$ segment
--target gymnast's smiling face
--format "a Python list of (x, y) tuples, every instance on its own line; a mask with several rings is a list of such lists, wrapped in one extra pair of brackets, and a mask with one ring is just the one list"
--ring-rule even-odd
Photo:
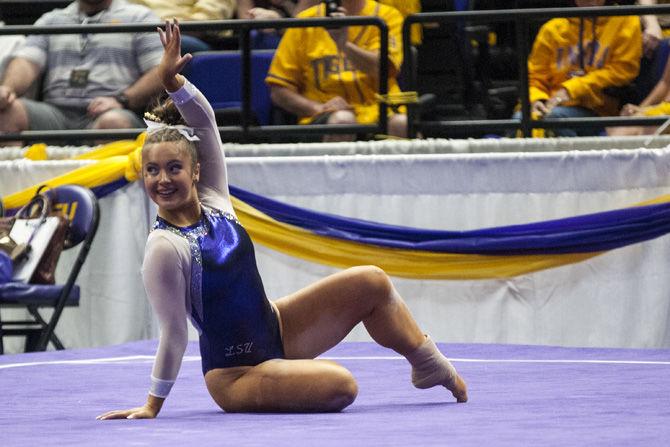
[(199, 179), (200, 163), (194, 163), (186, 141), (169, 141), (146, 144), (142, 151), (142, 170), (145, 188), (149, 196), (159, 206), (159, 215), (169, 220), (170, 214), (185, 212), (199, 206), (199, 201), (196, 186)]

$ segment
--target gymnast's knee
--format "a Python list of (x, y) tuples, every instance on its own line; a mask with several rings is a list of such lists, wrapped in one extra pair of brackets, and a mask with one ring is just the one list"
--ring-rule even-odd
[(358, 386), (356, 381), (352, 374), (344, 367), (339, 367), (334, 374), (329, 377), (328, 384), (324, 386), (323, 407), (323, 411), (328, 412), (339, 412), (353, 403), (357, 397), (358, 391)]
[(352, 272), (359, 283), (359, 287), (366, 292), (365, 295), (369, 297), (384, 299), (392, 298), (395, 294), (393, 293), (394, 288), (390, 278), (384, 270), (374, 265), (367, 265), (350, 268)]
[(229, 385), (223, 386), (221, 382), (217, 380), (207, 380), (206, 376), (206, 384), (210, 395), (214, 401), (223, 411), (233, 413), (243, 411), (242, 401), (232, 393), (231, 394)]

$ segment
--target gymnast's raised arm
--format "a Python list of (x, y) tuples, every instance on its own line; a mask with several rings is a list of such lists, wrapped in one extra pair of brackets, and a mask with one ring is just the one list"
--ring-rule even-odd
[(165, 89), (169, 93), (181, 115), (189, 126), (193, 128), (199, 139), (198, 145), (198, 161), (200, 165), (200, 175), (197, 187), (200, 200), (207, 205), (225, 211), (235, 214), (230, 201), (224, 152), (213, 109), (202, 93), (183, 76), (179, 74), (192, 58), (190, 54), (181, 55), (180, 38), (180, 31), (176, 20), (173, 24), (166, 22), (165, 31), (159, 29), (160, 37), (165, 49), (164, 55), (158, 68), (158, 75)]

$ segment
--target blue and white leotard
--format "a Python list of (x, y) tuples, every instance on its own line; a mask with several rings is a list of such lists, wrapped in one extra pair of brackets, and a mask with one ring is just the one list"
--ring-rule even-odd
[(266, 297), (262, 281), (257, 269), (253, 244), (245, 230), (233, 215), (202, 206), (202, 218), (198, 223), (188, 227), (177, 227), (158, 217), (153, 229), (165, 229), (188, 240), (191, 256), (191, 273), (190, 288), (191, 302), (190, 319), (199, 332), (203, 374), (211, 369), (235, 366), (252, 366), (273, 358), (280, 358), (284, 356), (277, 316), (274, 309)]
[(194, 128), (199, 138), (198, 147), (200, 178), (197, 187), (202, 206), (202, 216), (200, 222), (188, 227), (177, 227), (159, 217), (147, 240), (142, 272), (147, 296), (160, 322), (161, 334), (152, 374), (157, 379), (171, 381), (176, 379), (188, 340), (187, 319), (191, 320), (199, 333), (203, 372), (216, 368), (255, 365), (269, 359), (284, 357), (280, 333), (279, 317), (274, 306), (266, 297), (256, 264), (254, 249), (249, 236), (236, 218), (229, 195), (224, 154), (213, 111), (204, 97), (188, 80), (181, 89), (170, 94), (188, 125)]

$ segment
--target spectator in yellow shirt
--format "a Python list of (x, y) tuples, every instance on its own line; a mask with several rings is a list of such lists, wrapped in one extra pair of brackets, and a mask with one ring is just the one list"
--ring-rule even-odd
[[(625, 86), (634, 80), (638, 74), (642, 49), (640, 19), (636, 16), (585, 17), (554, 18), (542, 26), (536, 38), (528, 62), (531, 111), (535, 117), (572, 118), (618, 115), (619, 107), (618, 100), (605, 94), (604, 90), (608, 87)], [(598, 135), (603, 129), (597, 128), (583, 129), (556, 128), (555, 133), (559, 136)], [(576, 6), (604, 6), (607, 0), (575, 0)]]
[[(373, 26), (328, 29), (321, 27), (291, 28), (286, 31), (276, 52), (266, 80), (270, 87), (273, 103), (298, 116), (299, 124), (372, 124), (378, 121), (378, 102), (375, 96), (378, 91), (378, 74), (380, 41), (378, 28)], [(396, 77), (402, 63), (402, 50), (401, 31), (403, 16), (394, 8), (369, 0), (343, 0), (340, 15), (378, 16), (385, 21), (389, 29), (389, 94), (400, 92)], [(405, 137), (407, 130), (407, 118), (403, 108), (395, 110), (389, 107), (388, 133), (394, 136)], [(325, 5), (319, 4), (299, 13), (298, 18), (325, 17)], [(331, 141), (354, 138), (350, 135), (334, 135), (327, 138)]]

